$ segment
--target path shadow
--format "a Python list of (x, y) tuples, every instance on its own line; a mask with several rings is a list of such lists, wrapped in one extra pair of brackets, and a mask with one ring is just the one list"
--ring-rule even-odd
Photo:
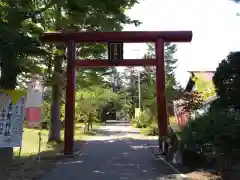
[(94, 141), (85, 141), (83, 145), (82, 154), (72, 159), (68, 159), (63, 161), (57, 165), (55, 169), (50, 173), (45, 176), (42, 180), (48, 180), (52, 179), (65, 180), (71, 179), (72, 180), (140, 180), (181, 180), (181, 178), (176, 175), (171, 168), (161, 161), (156, 160), (152, 149), (156, 146), (155, 141), (149, 140), (137, 140), (129, 138), (113, 139), (101, 141), (100, 140)]

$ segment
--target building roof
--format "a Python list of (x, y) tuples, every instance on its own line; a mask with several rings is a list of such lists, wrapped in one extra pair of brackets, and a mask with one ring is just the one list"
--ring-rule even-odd
[(209, 73), (207, 72), (213, 73), (216, 71), (212, 70), (196, 70), (194, 71), (186, 71), (189, 72), (197, 73), (202, 72), (200, 73), (204, 72), (206, 72)]
[(212, 79), (214, 75), (215, 71), (187, 71), (192, 74), (191, 75), (186, 86), (184, 91), (187, 92), (193, 91), (192, 90), (194, 87), (195, 83), (193, 79), (195, 78), (199, 79), (197, 78), (206, 79), (208, 81), (212, 81)]
[(213, 76), (214, 76), (215, 71), (187, 71), (194, 74), (197, 78), (201, 78), (202, 79), (203, 78), (209, 81), (212, 81)]

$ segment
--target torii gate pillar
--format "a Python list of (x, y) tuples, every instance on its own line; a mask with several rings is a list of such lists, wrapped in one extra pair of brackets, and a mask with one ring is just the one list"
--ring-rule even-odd
[[(157, 39), (155, 45), (156, 61), (156, 90), (157, 108), (158, 128), (159, 132), (157, 133), (165, 137), (167, 134), (168, 124), (167, 109), (165, 87), (165, 70), (164, 51), (164, 41), (161, 39)], [(159, 150), (161, 146), (161, 139), (159, 135)]]

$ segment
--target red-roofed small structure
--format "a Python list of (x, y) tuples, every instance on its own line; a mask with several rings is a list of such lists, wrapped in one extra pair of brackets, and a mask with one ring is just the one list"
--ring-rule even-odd
[[(210, 82), (206, 85), (206, 87), (203, 91), (207, 91), (211, 88), (213, 88), (212, 79), (214, 75), (215, 71), (188, 71), (190, 74), (190, 76), (186, 86), (184, 90), (184, 92), (189, 92), (193, 91), (198, 90), (196, 80), (201, 80), (206, 82)], [(177, 120), (178, 124), (183, 125), (187, 124), (190, 114), (184, 110), (184, 109), (181, 105), (183, 100), (182, 99), (178, 99), (180, 100), (174, 101), (174, 110), (175, 116)], [(208, 97), (204, 103), (204, 106), (206, 106), (213, 101), (217, 99), (216, 95), (215, 94), (212, 96)], [(203, 93), (205, 92), (201, 92)]]

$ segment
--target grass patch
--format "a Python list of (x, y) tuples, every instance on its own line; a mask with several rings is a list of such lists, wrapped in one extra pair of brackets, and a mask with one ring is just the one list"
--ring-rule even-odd
[[(48, 130), (40, 130), (36, 129), (24, 128), (24, 134), (23, 132), (22, 142), (21, 153), (18, 152), (20, 152), (20, 148), (14, 148), (14, 156), (16, 157), (20, 155), (21, 156), (28, 156), (37, 155), (39, 151), (39, 133), (41, 134), (40, 153), (43, 152), (49, 152), (50, 157), (53, 154), (51, 153), (50, 152), (58, 152), (63, 150), (63, 142), (61, 143), (48, 142)], [(83, 127), (84, 125), (80, 123), (77, 123), (75, 126), (75, 134), (74, 139), (77, 141), (81, 140), (83, 133)], [(60, 133), (62, 141), (64, 138), (64, 130), (60, 130), (62, 131)], [(43, 155), (47, 156), (48, 154), (46, 153)]]
[(146, 128), (142, 128), (140, 129), (140, 133), (146, 136), (157, 136), (158, 134), (157, 126), (156, 128), (155, 125), (152, 125)]
[[(14, 148), (14, 155), (15, 157), (22, 156), (26, 156), (37, 155), (39, 150), (39, 133), (41, 133), (41, 135), (40, 152), (45, 151), (54, 151), (56, 150), (56, 146), (54, 144), (50, 143), (48, 143), (48, 131), (46, 130), (41, 130), (24, 128), (24, 131), (22, 139), (22, 147), (20, 148)], [(62, 131), (61, 134), (63, 133)]]
[[(40, 177), (48, 171), (54, 167), (57, 162), (65, 158), (64, 156), (60, 155), (64, 148), (64, 143), (48, 143), (48, 130), (40, 130), (34, 129), (24, 128), (24, 131), (22, 141), (22, 145), (21, 149), (19, 148), (14, 148), (14, 159), (12, 165), (6, 169), (0, 169), (0, 177), (4, 179), (18, 180), (21, 179), (35, 179)], [(82, 123), (77, 123), (74, 130), (75, 132), (75, 148), (80, 151), (81, 145), (81, 140), (85, 140), (88, 136), (83, 134), (84, 124)], [(36, 159), (37, 155), (39, 151), (39, 132), (41, 132), (40, 156), (40, 161)], [(61, 139), (65, 138), (64, 137), (64, 132), (62, 129), (61, 134)], [(96, 125), (93, 126), (96, 127)]]

